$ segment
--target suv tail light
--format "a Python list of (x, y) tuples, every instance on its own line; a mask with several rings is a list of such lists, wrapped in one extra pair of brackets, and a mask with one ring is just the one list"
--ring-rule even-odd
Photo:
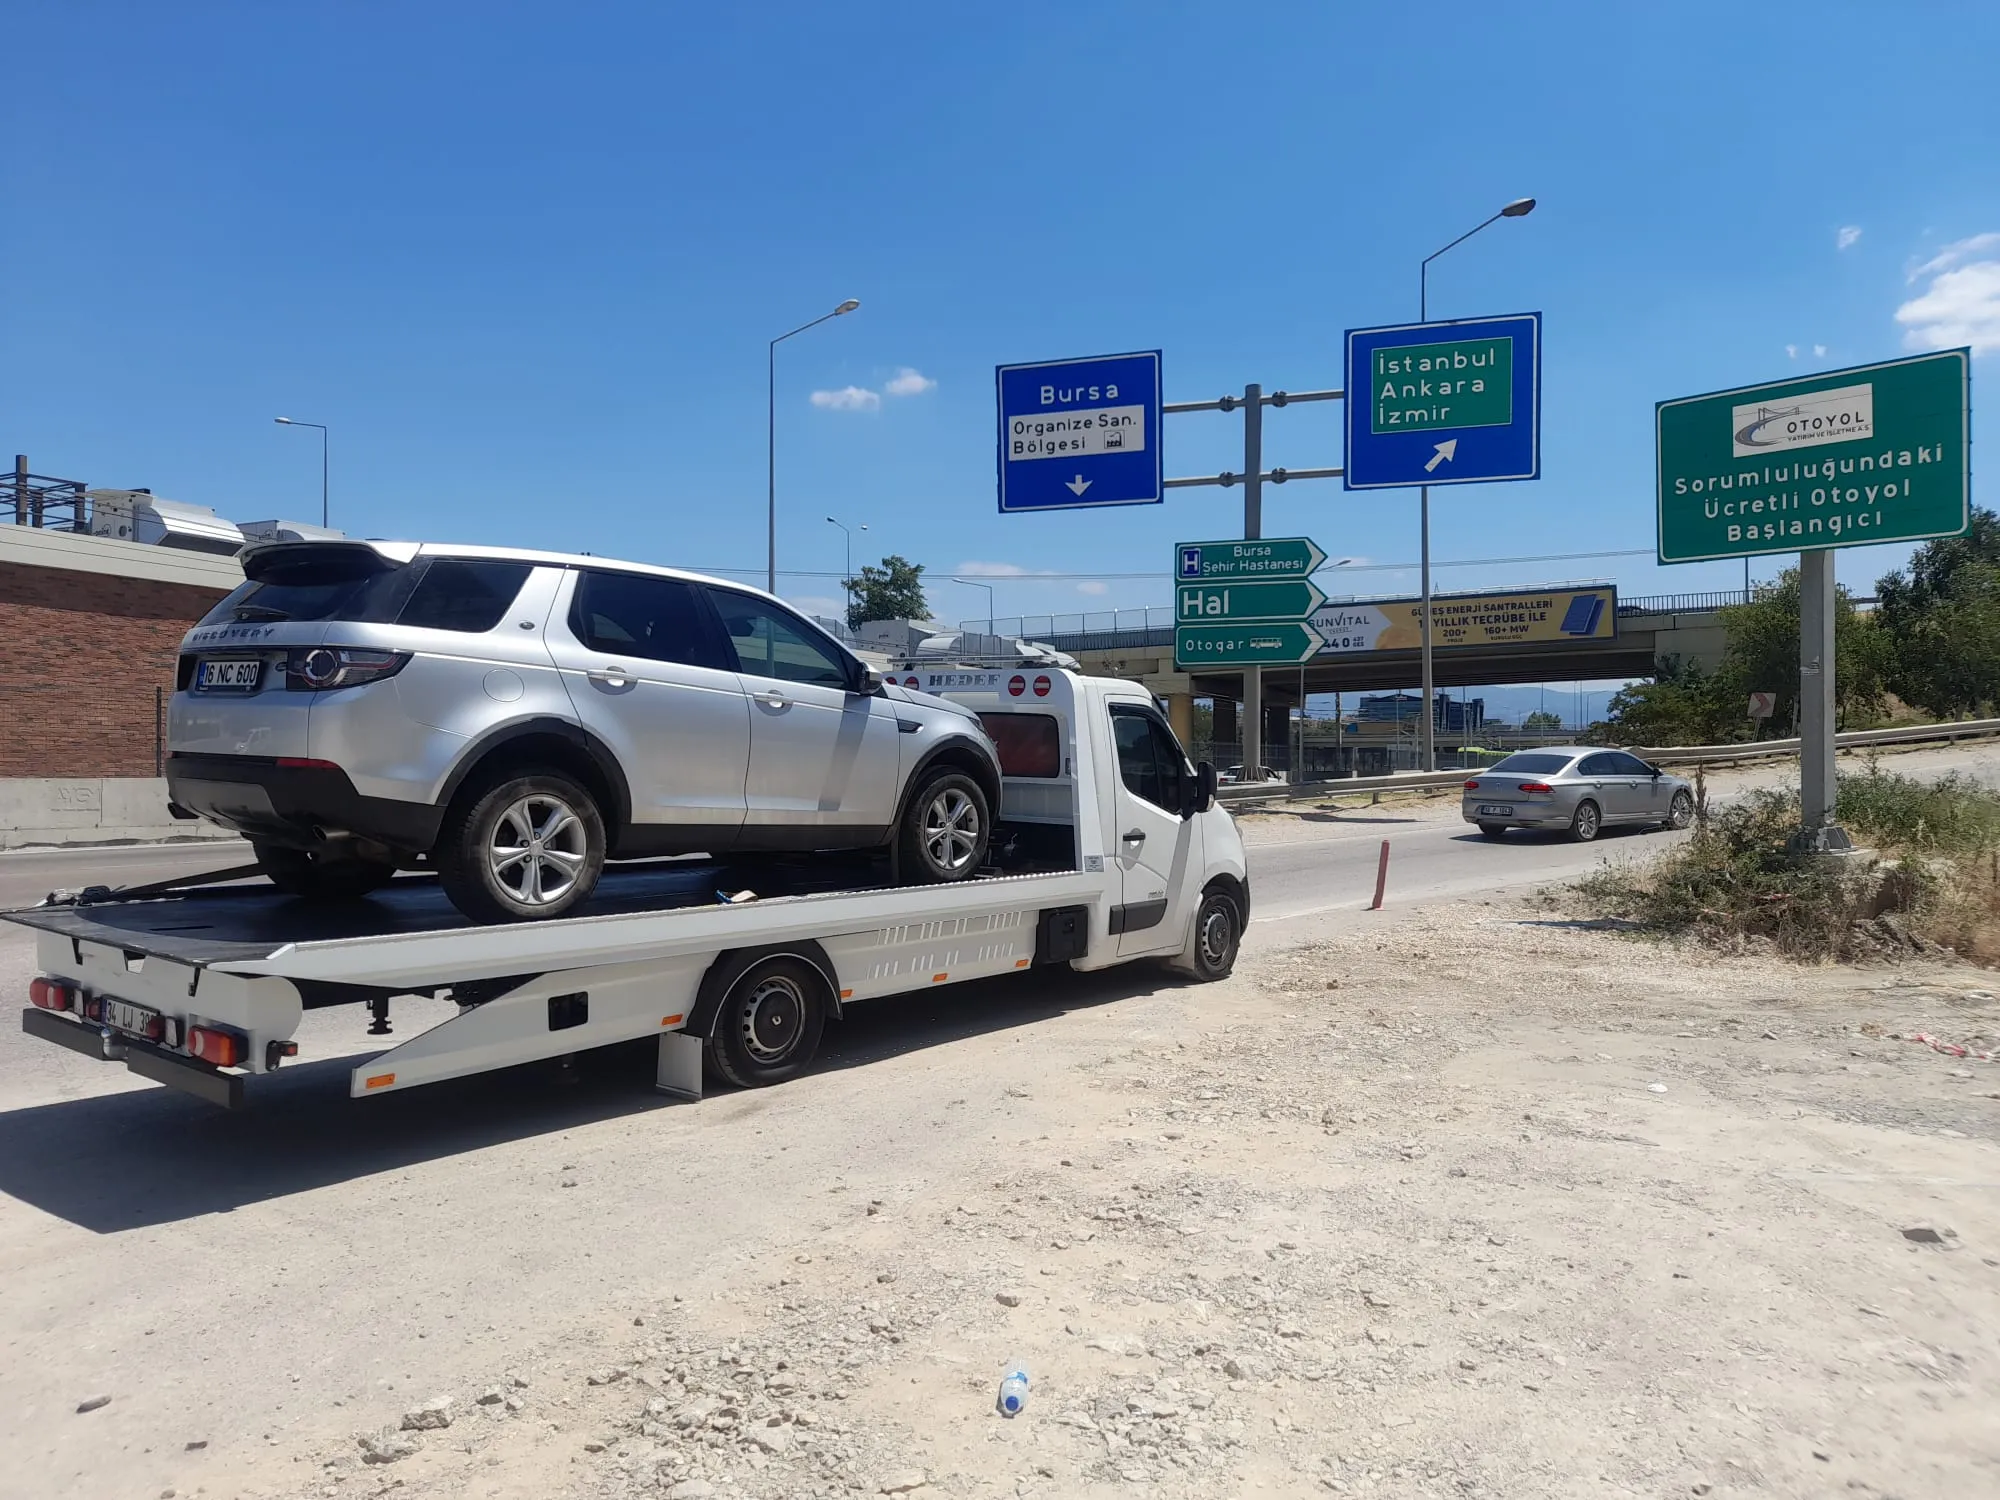
[(1550, 783), (1538, 782), (1521, 782), (1516, 790), (1526, 793), (1551, 793), (1554, 789)]
[(61, 981), (44, 977), (36, 977), (30, 984), (30, 1000), (36, 1007), (52, 1011), (66, 1012), (75, 1009), (80, 996), (76, 988)]
[(366, 649), (321, 646), (295, 649), (288, 653), (286, 664), (286, 684), (289, 689), (319, 691), (359, 685), (384, 679), (401, 670), (411, 658), (411, 653)]
[(189, 1027), (187, 1045), (189, 1053), (197, 1059), (219, 1067), (235, 1066), (241, 1062), (245, 1051), (243, 1038), (232, 1032), (204, 1026)]

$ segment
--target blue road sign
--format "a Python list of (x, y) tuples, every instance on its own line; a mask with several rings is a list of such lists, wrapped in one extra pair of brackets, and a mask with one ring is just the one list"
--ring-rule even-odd
[(1475, 320), (1348, 330), (1347, 335), (1345, 488), (1360, 489), (1537, 479), (1541, 471), (1539, 450), (1541, 314), (1530, 313)]
[(1164, 494), (1161, 431), (1161, 358), (1159, 351), (997, 367), (999, 427), (998, 462), (999, 509), (1002, 513), (1159, 503)]

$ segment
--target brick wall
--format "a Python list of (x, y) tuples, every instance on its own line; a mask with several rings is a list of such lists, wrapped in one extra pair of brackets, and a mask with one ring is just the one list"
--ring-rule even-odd
[(0, 562), (0, 777), (149, 777), (155, 775), (155, 689), (172, 692), (179, 639), (224, 593), (217, 589)]

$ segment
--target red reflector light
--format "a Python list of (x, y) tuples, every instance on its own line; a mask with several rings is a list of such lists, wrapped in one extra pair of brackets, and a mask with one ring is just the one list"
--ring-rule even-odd
[(236, 1066), (241, 1060), (243, 1055), (243, 1040), (235, 1034), (207, 1027), (195, 1026), (188, 1030), (188, 1050), (193, 1057), (218, 1067)]
[(1554, 789), (1549, 783), (1541, 782), (1524, 782), (1519, 784), (1518, 790), (1527, 793), (1551, 793)]
[(1464, 790), (1476, 790), (1479, 786), (1478, 780), (1468, 780), (1463, 783)]
[(77, 1001), (77, 990), (63, 982), (38, 976), (30, 982), (30, 1001), (37, 1007), (53, 1011), (70, 1011)]
[(336, 763), (324, 759), (297, 757), (279, 757), (276, 762), (280, 767), (328, 770), (336, 770), (340, 769)]
[(1011, 677), (1008, 686), (1009, 696), (1020, 697), (1026, 690), (1027, 684), (1024, 676), (1016, 675)]

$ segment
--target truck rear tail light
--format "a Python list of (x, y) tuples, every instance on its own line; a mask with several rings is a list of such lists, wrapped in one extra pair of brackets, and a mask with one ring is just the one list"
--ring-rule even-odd
[(100, 1022), (104, 1019), (104, 1007), (101, 997), (86, 995), (81, 998), (79, 1005), (79, 1012), (85, 1020)]
[(288, 653), (286, 664), (287, 687), (296, 690), (328, 690), (365, 684), (392, 676), (408, 663), (412, 653), (368, 649), (321, 646), (295, 649)]
[(61, 981), (39, 976), (30, 982), (30, 1000), (36, 1007), (52, 1011), (66, 1012), (75, 1009), (80, 999), (80, 993), (76, 988)]
[(244, 1041), (239, 1035), (212, 1027), (194, 1026), (188, 1029), (188, 1051), (194, 1058), (218, 1067), (237, 1066), (244, 1056)]
[(1529, 793), (1551, 793), (1554, 789), (1551, 784), (1544, 782), (1522, 782), (1517, 788), (1520, 792)]

